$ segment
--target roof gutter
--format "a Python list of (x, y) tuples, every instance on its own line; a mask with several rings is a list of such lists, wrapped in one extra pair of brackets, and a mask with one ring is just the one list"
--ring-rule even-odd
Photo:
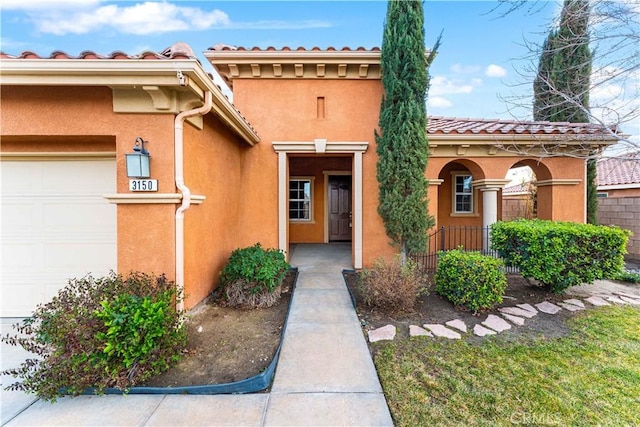
[(176, 116), (174, 126), (174, 144), (175, 178), (176, 186), (182, 195), (182, 202), (180, 207), (176, 210), (175, 217), (175, 276), (177, 297), (176, 304), (176, 311), (184, 311), (184, 212), (191, 206), (191, 194), (190, 189), (186, 186), (184, 178), (184, 122), (187, 118), (198, 115), (205, 115), (211, 110), (213, 103), (213, 95), (211, 91), (206, 91), (205, 96), (204, 105), (194, 109), (182, 112)]

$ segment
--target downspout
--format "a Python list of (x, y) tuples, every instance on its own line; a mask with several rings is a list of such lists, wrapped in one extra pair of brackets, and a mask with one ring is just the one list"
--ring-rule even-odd
[(213, 96), (211, 91), (206, 91), (204, 105), (197, 108), (179, 113), (175, 118), (174, 131), (174, 137), (175, 181), (177, 189), (182, 193), (182, 202), (176, 211), (175, 218), (175, 272), (176, 294), (177, 298), (176, 307), (177, 311), (184, 311), (184, 212), (190, 207), (191, 201), (191, 196), (190, 189), (185, 185), (184, 178), (184, 151), (183, 132), (184, 122), (186, 118), (198, 115), (205, 115), (211, 110)]

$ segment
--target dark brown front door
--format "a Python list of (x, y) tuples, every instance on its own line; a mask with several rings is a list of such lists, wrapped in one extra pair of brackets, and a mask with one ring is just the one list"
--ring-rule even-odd
[(352, 241), (351, 199), (351, 176), (329, 176), (329, 241)]

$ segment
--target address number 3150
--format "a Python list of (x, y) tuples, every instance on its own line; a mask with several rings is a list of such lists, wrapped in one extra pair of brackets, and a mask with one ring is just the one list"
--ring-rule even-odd
[(132, 191), (143, 191), (141, 192), (147, 191), (151, 192), (158, 191), (158, 181), (155, 179), (130, 179), (129, 182), (129, 190)]

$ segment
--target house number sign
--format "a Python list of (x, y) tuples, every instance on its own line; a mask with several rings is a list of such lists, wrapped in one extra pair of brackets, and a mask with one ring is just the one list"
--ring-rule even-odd
[(158, 181), (155, 179), (129, 179), (129, 190), (135, 192), (154, 192), (158, 191)]

